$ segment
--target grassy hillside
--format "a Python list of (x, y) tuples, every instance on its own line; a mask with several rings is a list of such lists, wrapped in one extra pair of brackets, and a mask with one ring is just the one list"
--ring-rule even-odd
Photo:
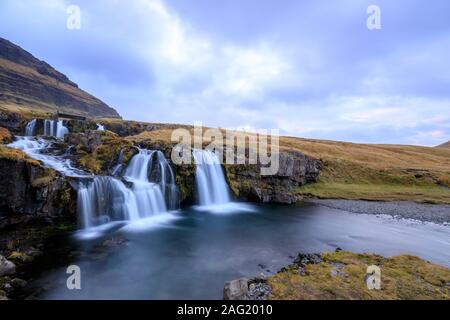
[(450, 150), (450, 141), (447, 142), (442, 144), (436, 147), (441, 148), (449, 148)]
[[(321, 164), (321, 173), (318, 183), (309, 184), (298, 189), (299, 196), (326, 198), (378, 200), (409, 200), (418, 202), (441, 203), (450, 203), (450, 149), (402, 145), (360, 144), (332, 141), (306, 139), (291, 137), (280, 137), (280, 146), (281, 150), (297, 150), (319, 160)], [(192, 130), (190, 126), (151, 124), (156, 129), (151, 131), (145, 131), (137, 135), (128, 137), (130, 141), (137, 142), (148, 139), (156, 141), (170, 141), (173, 129), (181, 127)]]
[(310, 140), (295, 138), (281, 138), (282, 147), (300, 150), (309, 155), (321, 160), (322, 166), (321, 175), (318, 183), (309, 185), (299, 188), (299, 194), (325, 198), (359, 199), (374, 200), (411, 200), (419, 202), (444, 203), (450, 203), (450, 150), (438, 148), (432, 148), (416, 146), (357, 144), (342, 142), (315, 140)]
[(39, 60), (23, 49), (4, 39), (0, 38), (0, 110), (15, 111), (28, 113), (53, 114), (58, 112), (68, 113), (92, 117), (120, 117), (117, 112), (95, 97), (82, 90), (65, 76), (43, 61)]

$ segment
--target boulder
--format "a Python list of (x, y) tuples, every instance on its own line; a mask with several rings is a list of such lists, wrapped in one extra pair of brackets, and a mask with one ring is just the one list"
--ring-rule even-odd
[(16, 268), (15, 264), (8, 260), (4, 257), (0, 255), (0, 276), (10, 275), (15, 273), (16, 272)]
[(239, 278), (241, 279), (233, 280), (231, 281), (226, 283), (224, 288), (223, 295), (224, 300), (244, 300), (247, 295), (249, 291), (249, 279), (245, 278)]

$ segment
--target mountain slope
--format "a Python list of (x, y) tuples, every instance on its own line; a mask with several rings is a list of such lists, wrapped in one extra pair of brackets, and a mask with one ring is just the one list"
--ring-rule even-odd
[(120, 115), (115, 110), (96, 98), (82, 90), (76, 84), (71, 81), (63, 74), (59, 72), (45, 62), (36, 59), (33, 55), (7, 40), (0, 38), (0, 108), (5, 110), (16, 111), (31, 111), (55, 114), (57, 111), (91, 117), (103, 117), (120, 118)]
[(436, 147), (443, 148), (449, 148), (450, 150), (450, 141), (447, 142), (442, 144)]

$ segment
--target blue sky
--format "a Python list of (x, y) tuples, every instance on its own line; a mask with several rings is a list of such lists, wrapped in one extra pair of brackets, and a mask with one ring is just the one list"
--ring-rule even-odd
[[(361, 142), (436, 145), (450, 139), (450, 2), (445, 0), (323, 0), (309, 1), (291, 0), (99, 0), (95, 1), (77, 0), (0, 0), (0, 36), (13, 41), (67, 75), (81, 87), (115, 108), (127, 119), (157, 122), (190, 123), (201, 121), (208, 126), (247, 129), (279, 129), (283, 135)], [(367, 7), (373, 3), (381, 8), (381, 30), (370, 30), (366, 27)], [(81, 10), (81, 30), (67, 30), (67, 6), (77, 4)]]

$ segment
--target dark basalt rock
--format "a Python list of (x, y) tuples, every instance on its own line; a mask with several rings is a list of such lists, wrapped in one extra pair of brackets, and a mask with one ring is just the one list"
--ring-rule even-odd
[(76, 207), (76, 195), (65, 178), (53, 170), (38, 165), (34, 162), (21, 159), (19, 160), (0, 159), (0, 194), (0, 228), (10, 225), (28, 221), (33, 218), (54, 217), (59, 217), (65, 214), (73, 214), (75, 217)]
[(265, 203), (279, 203), (292, 204), (299, 200), (296, 192), (296, 188), (310, 182), (314, 182), (318, 179), (319, 173), (319, 165), (318, 161), (298, 151), (284, 151), (279, 154), (279, 171), (274, 175), (265, 176), (261, 175), (261, 165), (225, 165), (224, 167), (227, 179), (232, 190), (236, 196), (240, 199)]

